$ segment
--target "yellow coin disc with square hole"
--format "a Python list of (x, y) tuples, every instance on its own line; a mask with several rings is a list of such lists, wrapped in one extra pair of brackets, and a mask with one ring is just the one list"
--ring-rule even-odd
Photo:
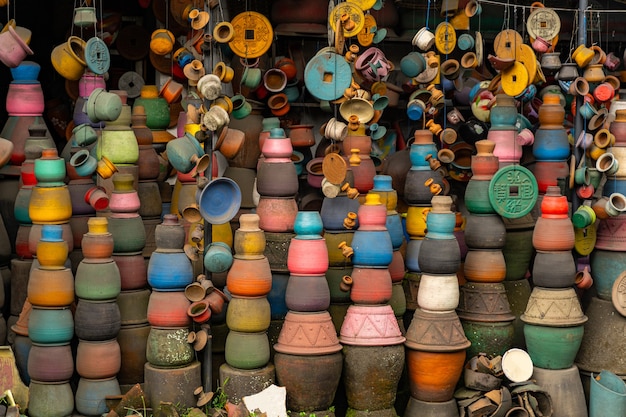
[(526, 88), (529, 84), (529, 76), (526, 68), (521, 62), (515, 62), (512, 66), (501, 72), (501, 85), (504, 92), (511, 97), (519, 96)]
[(537, 75), (537, 71), (538, 67), (537, 62), (537, 58), (533, 50), (530, 46), (525, 44), (521, 44), (517, 49), (515, 58), (517, 62), (521, 62), (524, 66), (528, 73), (529, 83), (534, 82)]
[(267, 18), (260, 13), (249, 11), (240, 13), (231, 20), (234, 31), (233, 39), (229, 43), (231, 50), (240, 57), (245, 58), (256, 58), (262, 56), (272, 45), (274, 34), (271, 24)]
[(360, 10), (366, 11), (370, 9), (375, 5), (376, 1), (377, 0), (347, 0), (348, 2), (353, 3), (357, 5), (362, 9)]
[(498, 33), (495, 38), (493, 43), (495, 54), (500, 58), (506, 59), (507, 58), (515, 58), (519, 46), (524, 44), (523, 40), (521, 36), (517, 31), (511, 29), (507, 29)]
[(456, 35), (456, 31), (453, 26), (449, 23), (445, 22), (441, 22), (437, 27), (435, 31), (435, 45), (438, 51), (443, 54), (448, 54), (452, 52), (455, 48), (457, 39)]

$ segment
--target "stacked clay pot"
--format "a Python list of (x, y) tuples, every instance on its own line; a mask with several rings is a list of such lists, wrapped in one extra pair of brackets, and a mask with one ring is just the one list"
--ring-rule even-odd
[(165, 98), (159, 96), (159, 91), (156, 85), (144, 85), (141, 89), (140, 96), (134, 100), (133, 107), (142, 106), (145, 110), (146, 118), (146, 126), (153, 132), (153, 139), (155, 143), (162, 143), (167, 142), (174, 137), (166, 130), (170, 124), (170, 112), (169, 105)]
[(482, 185), (487, 184), (499, 168), (498, 157), (493, 154), (495, 143), (489, 140), (476, 141), (477, 154), (472, 157), (472, 169), (473, 175), (468, 184), (466, 195), (466, 206), (469, 212), (464, 235), (465, 243), (468, 249), (463, 267), (464, 277), (467, 282), (462, 286), (459, 306), (457, 312), (462, 322), (465, 333), (472, 343), (472, 347), (468, 351), (468, 356), (472, 357), (481, 352), (494, 356), (501, 355), (511, 347), (514, 335), (513, 321), (515, 317), (512, 313), (503, 282), (506, 276), (506, 264), (502, 250), (505, 244), (506, 229), (501, 217), (495, 211), (489, 202), (480, 200), (478, 193), (469, 193), (473, 189), (478, 190)]
[[(31, 308), (27, 319), (28, 335), (32, 345), (28, 354), (28, 374), (30, 378), (30, 387), (35, 386), (50, 389), (56, 388), (71, 392), (70, 380), (74, 372), (74, 361), (70, 343), (74, 335), (74, 317), (70, 308), (74, 300), (74, 278), (70, 268), (64, 267), (68, 254), (68, 245), (63, 239), (63, 230), (60, 225), (46, 224), (41, 227), (41, 237), (37, 244), (37, 265), (33, 265), (28, 284), (27, 300)], [(30, 414), (43, 417), (49, 401), (45, 396), (32, 397), (29, 404)], [(57, 401), (65, 401), (58, 405), (59, 417), (70, 414), (74, 408), (74, 396), (65, 396)]]
[(406, 270), (404, 257), (401, 250), (405, 245), (405, 240), (404, 229), (400, 215), (397, 211), (397, 205), (398, 199), (396, 190), (393, 189), (392, 182), (392, 177), (388, 175), (376, 175), (374, 178), (374, 186), (370, 193), (379, 194), (382, 204), (387, 208), (386, 220), (385, 224), (391, 238), (393, 250), (392, 259), (389, 268), (392, 284), (392, 296), (389, 302), (395, 314), (401, 325), (404, 330), (403, 317), (406, 311), (406, 298), (402, 284)]
[(26, 140), (29, 136), (29, 126), (35, 124), (44, 126), (45, 135), (52, 144), (52, 148), (54, 143), (50, 134), (47, 129), (42, 115), (44, 110), (44, 100), (42, 88), (38, 79), (40, 65), (31, 61), (25, 61), (16, 68), (12, 69), (13, 80), (9, 85), (9, 90), (6, 97), (6, 107), (8, 114), (8, 118), (0, 133), (0, 137), (10, 140), (13, 144), (10, 163), (19, 166), (26, 160), (25, 152)]
[[(235, 253), (232, 265), (227, 274), (226, 289), (232, 296), (226, 311), (226, 324), (229, 330), (225, 342), (225, 362), (219, 368), (220, 381), (224, 384), (227, 379), (232, 383), (231, 387), (226, 386), (229, 397), (239, 400), (245, 396), (256, 393), (275, 381), (275, 367), (270, 361), (270, 343), (268, 335), (271, 319), (271, 309), (268, 296), (272, 288), (272, 272), (268, 258), (264, 254), (266, 244), (264, 234), (259, 227), (260, 217), (255, 214), (248, 214), (240, 221), (241, 226), (235, 233)], [(248, 381), (254, 376), (255, 384), (241, 382)]]
[[(138, 182), (138, 186), (137, 190), (141, 204), (139, 213), (143, 220), (147, 236), (153, 236), (156, 226), (161, 223), (162, 205), (162, 200), (158, 180), (160, 173), (160, 163), (158, 155), (153, 145), (153, 139), (152, 132), (146, 125), (147, 116), (145, 110), (142, 106), (134, 106), (132, 110), (131, 123), (131, 127), (137, 140), (138, 146), (138, 158), (137, 162)], [(155, 243), (153, 239), (148, 239), (143, 250), (143, 256), (147, 258), (155, 248)]]
[(83, 258), (77, 269), (75, 283), (75, 291), (77, 298), (75, 328), (76, 335), (79, 340), (76, 355), (76, 369), (80, 378), (76, 395), (76, 407), (79, 412), (86, 415), (97, 415), (107, 410), (103, 400), (106, 395), (119, 395), (121, 391), (117, 377), (122, 365), (122, 352), (117, 339), (121, 324), (121, 315), (117, 300), (121, 290), (121, 281), (120, 272), (113, 258), (114, 237), (108, 230), (108, 221), (106, 217), (93, 217), (88, 220), (89, 231), (83, 237), (85, 244), (83, 251)]
[(298, 180), (296, 170), (291, 157), (293, 150), (290, 138), (286, 137), (283, 128), (271, 128), (269, 137), (265, 140), (262, 150), (263, 158), (259, 158), (257, 177), (257, 190), (260, 196), (259, 202), (257, 206), (257, 212), (260, 218), (259, 227), (266, 232), (277, 233), (292, 233), (296, 216), (298, 211), (295, 196), (298, 190)]
[(568, 162), (571, 152), (567, 133), (564, 126), (564, 122), (565, 110), (562, 106), (559, 95), (555, 94), (547, 93), (543, 97), (543, 102), (539, 109), (539, 127), (536, 132), (533, 147), (533, 154), (536, 161), (533, 169), (538, 185), (540, 193), (545, 193), (548, 186), (557, 186), (557, 178), (567, 176), (569, 167)]
[[(343, 360), (341, 349), (331, 317), (327, 310), (330, 304), (330, 291), (325, 275), (328, 268), (329, 258), (325, 240), (321, 235), (323, 228), (322, 219), (318, 211), (299, 211), (294, 224), (295, 236), (290, 243), (287, 262), (290, 273), (285, 295), (286, 306), (289, 310), (286, 316), (276, 344), (274, 345), (277, 382), (287, 390), (287, 409), (297, 412), (328, 412), (333, 402), (336, 390), (340, 382)], [(305, 333), (312, 337), (300, 337)]]
[(343, 183), (348, 185), (336, 194), (330, 193), (324, 196), (320, 212), (324, 230), (323, 233), (328, 253), (328, 268), (326, 272), (326, 279), (330, 292), (330, 305), (328, 309), (333, 319), (338, 333), (350, 303), (350, 287), (342, 283), (342, 277), (352, 275), (352, 256), (344, 256), (343, 247), (350, 248), (355, 231), (358, 227), (358, 210), (360, 205), (358, 189), (353, 188), (352, 172), (348, 169)]
[(587, 320), (573, 287), (576, 273), (576, 266), (572, 253), (574, 246), (574, 227), (568, 215), (568, 202), (566, 197), (561, 195), (559, 187), (549, 186), (541, 203), (541, 217), (537, 219), (533, 237), (533, 245), (537, 251), (532, 272), (534, 286), (524, 313), (521, 318), (524, 323), (524, 332), (527, 349), (536, 370), (543, 375), (552, 375), (556, 378), (566, 370), (578, 375), (578, 370), (574, 364), (584, 333), (584, 324)]
[[(407, 244), (405, 260), (405, 265), (411, 276), (417, 274), (421, 271), (418, 261), (418, 256), (426, 231), (426, 217), (430, 209), (430, 203), (433, 196), (431, 189), (436, 192), (438, 188), (443, 187), (443, 178), (440, 172), (431, 169), (429, 162), (437, 153), (437, 149), (433, 141), (432, 133), (428, 130), (416, 130), (411, 144), (409, 153), (411, 164), (411, 168), (407, 174), (404, 191), (404, 200), (408, 205), (406, 217), (406, 231), (410, 238)], [(416, 293), (414, 292), (408, 301), (410, 307), (417, 307)]]
[(381, 203), (379, 194), (368, 193), (358, 211), (359, 227), (355, 232), (352, 242), (353, 256), (352, 254), (353, 269), (349, 282), (351, 282), (350, 297), (354, 304), (349, 306), (340, 330), (340, 341), (344, 346), (344, 384), (349, 408), (347, 412), (359, 416), (365, 416), (374, 411), (383, 415), (396, 415), (394, 405), (396, 394), (396, 388), (404, 366), (404, 349), (402, 344), (405, 340), (393, 310), (389, 303), (392, 296), (392, 282), (389, 269), (393, 256), (393, 247), (390, 235), (386, 227), (387, 207)]
[(518, 133), (516, 125), (517, 117), (517, 107), (514, 99), (504, 94), (498, 94), (496, 97), (496, 104), (491, 109), (489, 114), (491, 125), (486, 137), (496, 145), (493, 151), (494, 155), (498, 157), (500, 167), (515, 164), (519, 164), (523, 153), (522, 147), (517, 138)]
[(373, 179), (376, 174), (375, 164), (370, 155), (372, 146), (372, 141), (371, 137), (365, 134), (365, 127), (362, 123), (356, 130), (349, 127), (347, 135), (342, 144), (342, 153), (344, 157), (350, 164), (353, 175), (354, 187), (361, 193), (366, 193), (373, 188)]
[[(156, 249), (152, 254), (148, 263), (147, 279), (152, 289), (148, 302), (147, 318), (151, 327), (147, 338), (146, 359), (144, 370), (145, 389), (153, 404), (157, 404), (161, 401), (184, 404), (188, 408), (195, 403), (193, 394), (194, 388), (200, 385), (200, 364), (196, 357), (193, 346), (189, 341), (192, 321), (191, 303), (185, 293), (185, 288), (194, 281), (192, 264), (183, 249), (185, 242), (185, 231), (175, 214), (164, 215), (163, 222), (155, 228)], [(193, 314), (200, 314), (197, 310), (193, 310)]]
[(427, 232), (418, 256), (422, 273), (419, 286), (417, 301), (418, 306), (406, 334), (406, 357), (411, 397), (410, 401), (425, 406), (444, 409), (449, 408), (453, 401), (454, 389), (461, 375), (466, 356), (466, 350), (470, 345), (455, 310), (459, 302), (459, 292), (456, 272), (460, 265), (460, 247), (453, 233), (456, 215), (451, 210), (452, 201), (450, 197), (435, 195), (432, 199), (432, 207), (426, 220)]
[(78, 91), (79, 93), (74, 106), (73, 120), (76, 126), (83, 124), (88, 124), (94, 128), (100, 128), (104, 127), (104, 122), (98, 121), (95, 122), (90, 119), (86, 111), (86, 104), (91, 93), (98, 88), (106, 88), (106, 82), (103, 75), (95, 74), (89, 71), (85, 71), (78, 82)]

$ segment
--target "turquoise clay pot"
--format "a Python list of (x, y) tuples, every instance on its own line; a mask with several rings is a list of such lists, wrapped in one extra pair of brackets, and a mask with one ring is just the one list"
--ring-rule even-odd
[(34, 164), (34, 169), (35, 175), (40, 186), (52, 186), (56, 184), (62, 185), (66, 175), (66, 170), (65, 159), (58, 157), (57, 149), (43, 149), (41, 158), (35, 159)]
[(74, 323), (72, 313), (69, 308), (43, 308), (34, 306), (30, 314), (28, 322), (28, 335), (33, 343), (53, 344), (61, 344), (71, 341), (74, 334)]
[(569, 327), (550, 327), (524, 324), (524, 334), (526, 342), (527, 350), (535, 366), (545, 369), (565, 369), (572, 366), (581, 344), (584, 332), (584, 325)]
[(318, 238), (322, 235), (323, 227), (322, 218), (319, 212), (315, 211), (299, 211), (296, 216), (294, 227), (294, 231), (299, 239), (303, 239), (307, 236)]
[(101, 415), (108, 412), (108, 407), (105, 401), (105, 397), (119, 395), (121, 394), (119, 383), (116, 377), (102, 379), (94, 379), (80, 378), (77, 389), (75, 398), (76, 402), (76, 410), (83, 415), (92, 416)]
[(494, 214), (496, 213), (489, 200), (489, 187), (490, 181), (474, 180), (470, 180), (467, 185), (465, 193), (465, 205), (469, 212), (475, 214)]
[(590, 257), (592, 274), (594, 281), (594, 286), (600, 299), (610, 301), (612, 298), (612, 288), (614, 283), (618, 277), (626, 268), (626, 260), (622, 252), (601, 250), (596, 249), (592, 252)]
[(614, 416), (622, 416), (626, 414), (626, 385), (620, 377), (610, 371), (603, 370), (598, 375), (591, 374), (589, 410), (589, 417)]

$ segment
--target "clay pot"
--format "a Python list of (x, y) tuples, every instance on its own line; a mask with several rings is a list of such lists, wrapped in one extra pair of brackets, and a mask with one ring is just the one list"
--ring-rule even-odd
[(194, 280), (192, 263), (184, 252), (161, 252), (157, 249), (150, 258), (147, 274), (149, 284), (156, 289), (181, 291)]
[(29, 386), (29, 394), (32, 394), (32, 399), (29, 399), (29, 414), (35, 416), (39, 416), (60, 417), (70, 415), (74, 409), (74, 394), (71, 386), (68, 380), (50, 382), (31, 380)]
[(533, 282), (536, 286), (551, 288), (563, 288), (572, 286), (575, 282), (576, 272), (576, 265), (571, 251), (559, 251), (551, 252), (537, 251), (534, 261), (532, 273), (533, 277)]
[(271, 289), (271, 272), (270, 265), (267, 258), (251, 259), (240, 259), (237, 254), (228, 273), (226, 281), (229, 292), (238, 296), (245, 296), (254, 297), (267, 295)]
[(545, 94), (543, 97), (543, 102), (539, 109), (539, 119), (540, 127), (544, 129), (562, 129), (565, 115), (565, 110), (561, 104), (560, 97), (555, 94)]
[(460, 296), (460, 301), (457, 310), (459, 317), (466, 321), (483, 322), (508, 322), (514, 320), (515, 316), (511, 312), (511, 310), (504, 285), (500, 283), (481, 283), (467, 282), (461, 287)]
[[(330, 314), (326, 311), (310, 312), (305, 312), (289, 311), (286, 316), (277, 342), (274, 346), (275, 351), (283, 354), (306, 355), (322, 355), (336, 353), (341, 350), (341, 345), (338, 340), (336, 333)], [(311, 329), (314, 331), (308, 332), (312, 337), (302, 338), (298, 336), (303, 333), (304, 329)]]
[(121, 290), (121, 280), (119, 270), (114, 260), (109, 258), (107, 262), (96, 261), (95, 263), (90, 262), (84, 258), (77, 267), (75, 279), (75, 290), (78, 297), (90, 300), (107, 300), (116, 298)]
[(261, 196), (257, 209), (257, 213), (260, 217), (259, 226), (263, 231), (270, 232), (282, 233), (293, 231), (293, 227), (298, 210), (297, 203), (293, 197), (267, 197)]
[(69, 380), (72, 376), (74, 372), (74, 360), (71, 348), (69, 343), (57, 345), (33, 344), (29, 351), (28, 360), (28, 373), (32, 379), (43, 382), (51, 382)]
[(76, 410), (80, 413), (86, 415), (99, 415), (107, 412), (108, 408), (105, 401), (106, 396), (111, 395), (121, 395), (119, 383), (116, 377), (100, 379), (90, 379), (81, 377), (78, 382), (75, 398)]
[(149, 363), (154, 366), (167, 367), (178, 367), (186, 365), (192, 362), (195, 357), (193, 347), (187, 342), (189, 331), (188, 327), (182, 328), (169, 327), (167, 328), (156, 327), (152, 326), (147, 340), (146, 357)]
[(406, 352), (406, 359), (411, 393), (411, 397), (424, 401), (431, 402), (441, 402), (451, 400), (457, 383), (462, 373), (466, 355), (464, 350), (453, 352), (431, 352), (415, 350), (409, 348)]
[(524, 334), (528, 352), (532, 360), (534, 365), (543, 369), (563, 369), (570, 368), (573, 364), (583, 339), (584, 327), (583, 325), (568, 327), (557, 328), (549, 326), (540, 326), (524, 324)]
[(587, 316), (584, 315), (576, 294), (573, 288), (557, 289), (535, 287), (532, 292), (525, 311), (521, 318), (525, 323), (530, 324), (554, 327), (564, 327), (580, 325), (587, 321)]
[[(403, 343), (405, 340), (401, 333), (396, 318), (390, 305), (351, 305), (348, 309), (340, 330), (340, 340), (342, 344), (362, 346), (389, 346)], [(380, 324), (385, 323), (384, 326), (375, 326), (368, 324), (375, 322)]]
[(305, 312), (321, 311), (328, 309), (330, 302), (330, 292), (329, 287), (324, 275), (300, 275), (290, 274), (285, 294), (286, 307), (290, 310)]
[(96, 341), (80, 340), (78, 344), (76, 358), (76, 370), (81, 377), (95, 379), (102, 379), (115, 376), (120, 370), (121, 366), (121, 352), (119, 344), (116, 339), (101, 341)]
[(129, 290), (142, 288), (147, 285), (147, 266), (143, 255), (139, 252), (133, 252), (125, 254), (114, 254), (112, 257), (118, 267), (120, 272), (121, 290)]
[(466, 256), (464, 266), (464, 276), (468, 281), (479, 282), (502, 282), (506, 276), (506, 265), (504, 257), (501, 250), (495, 249), (486, 249), (482, 250), (470, 248)]
[(7, 112), (12, 116), (39, 116), (43, 114), (44, 106), (43, 91), (39, 82), (27, 83), (22, 83), (10, 82), (6, 98)]
[(350, 292), (350, 297), (353, 302), (357, 304), (385, 304), (391, 299), (392, 293), (391, 277), (387, 268), (368, 268), (354, 267), (351, 276), (353, 283)]
[(74, 333), (74, 322), (71, 310), (67, 307), (63, 308), (47, 308), (33, 305), (28, 321), (28, 334), (30, 339), (35, 343), (51, 344), (64, 343), (71, 341)]
[(454, 310), (458, 306), (459, 300), (459, 285), (458, 280), (455, 274), (442, 275), (429, 274), (425, 273), (421, 275), (420, 286), (420, 290), (418, 294), (417, 302), (419, 306), (423, 311), (432, 312), (446, 312)]
[(313, 239), (301, 239), (297, 236), (291, 240), (288, 251), (287, 265), (290, 272), (295, 275), (322, 275), (326, 272), (328, 264), (328, 253), (325, 242), (323, 238)]
[(234, 295), (229, 304), (226, 315), (226, 321), (230, 330), (245, 332), (259, 332), (267, 330), (270, 324), (270, 306), (266, 297), (244, 297)]
[[(298, 191), (298, 178), (295, 166), (292, 161), (286, 162), (271, 162), (265, 159), (259, 161), (256, 184), (257, 188), (257, 192), (261, 195), (271, 197), (286, 197), (295, 195)], [(276, 180), (280, 177), (280, 181)]]
[(70, 269), (48, 270), (43, 270), (39, 268), (32, 268), (28, 282), (27, 295), (29, 300), (35, 305), (43, 307), (62, 307), (71, 305), (75, 298), (74, 289), (74, 279)]
[(162, 291), (154, 290), (150, 295), (147, 311), (147, 317), (148, 321), (152, 326), (163, 327), (181, 327), (190, 325), (190, 318), (187, 314), (190, 302), (182, 291)]
[(121, 317), (120, 308), (115, 300), (95, 301), (84, 299), (79, 299), (76, 307), (76, 311), (74, 319), (74, 329), (76, 336), (80, 339), (95, 341), (112, 339), (116, 337), (121, 327)]
[(267, 332), (254, 332), (256, 333), (233, 331), (231, 330), (226, 337), (225, 352), (225, 359), (227, 364), (235, 368), (244, 369), (251, 369), (260, 368), (266, 365), (270, 358), (270, 350)]
[(421, 271), (428, 273), (439, 274), (455, 274), (460, 265), (460, 249), (456, 239), (431, 239), (427, 238), (422, 241), (418, 255), (418, 261)]

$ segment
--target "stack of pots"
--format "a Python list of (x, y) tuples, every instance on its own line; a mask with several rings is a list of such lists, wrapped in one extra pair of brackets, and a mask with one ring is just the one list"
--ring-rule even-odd
[(317, 211), (299, 211), (294, 226), (295, 236), (290, 243), (287, 262), (290, 273), (285, 296), (286, 305), (289, 310), (274, 348), (276, 352), (274, 358), (277, 382), (287, 390), (287, 408), (293, 412), (311, 412), (328, 413), (333, 401), (341, 377), (343, 361), (341, 349), (331, 317), (327, 310), (330, 304), (330, 291), (325, 276), (330, 261), (325, 241), (321, 234), (324, 226), (320, 215)]
[(28, 356), (28, 374), (30, 378), (29, 390), (31, 394), (29, 405), (29, 414), (36, 417), (53, 416), (60, 417), (71, 414), (74, 408), (74, 395), (70, 386), (70, 380), (74, 371), (74, 363), (70, 343), (74, 335), (74, 318), (70, 308), (74, 300), (74, 278), (70, 269), (64, 266), (68, 255), (68, 244), (63, 239), (63, 230), (61, 226), (53, 224), (44, 224), (41, 229), (41, 237), (37, 244), (37, 265), (33, 265), (28, 284), (28, 303), (32, 307), (28, 316), (28, 336), (32, 344)]
[(342, 144), (342, 151), (344, 158), (348, 161), (358, 156), (359, 163), (355, 164), (350, 163), (354, 181), (354, 187), (361, 193), (366, 193), (373, 188), (373, 179), (376, 174), (375, 164), (370, 155), (372, 147), (372, 138), (365, 134), (365, 124), (359, 124), (358, 128), (354, 130), (351, 128), (348, 129), (348, 133)]
[(418, 263), (418, 256), (426, 231), (426, 217), (430, 209), (430, 205), (433, 194), (443, 187), (443, 177), (440, 171), (431, 169), (429, 162), (437, 153), (437, 149), (433, 141), (432, 133), (428, 130), (415, 130), (414, 140), (411, 144), (409, 153), (411, 164), (411, 168), (407, 174), (404, 191), (404, 199), (407, 204), (406, 229), (410, 239), (407, 245), (405, 263), (409, 273), (419, 273), (421, 269)]
[(382, 204), (386, 207), (387, 211), (386, 220), (385, 224), (391, 238), (393, 250), (392, 260), (388, 268), (390, 273), (392, 284), (392, 295), (390, 303), (399, 322), (402, 329), (404, 329), (403, 316), (406, 311), (406, 299), (402, 284), (406, 270), (404, 257), (402, 254), (401, 249), (405, 242), (404, 229), (401, 218), (396, 209), (398, 200), (397, 193), (392, 186), (392, 177), (388, 175), (376, 175), (374, 178), (374, 186), (370, 193), (379, 195)]
[(517, 140), (518, 133), (516, 125), (518, 112), (517, 111), (515, 99), (505, 94), (498, 94), (496, 97), (496, 104), (490, 110), (489, 115), (491, 126), (487, 135), (487, 139), (495, 143), (495, 149), (492, 151), (497, 158), (501, 167), (514, 164), (519, 164), (523, 153), (521, 143)]
[(466, 283), (462, 286), (459, 306), (457, 311), (462, 322), (465, 333), (472, 343), (472, 347), (467, 351), (470, 358), (481, 352), (492, 356), (501, 355), (511, 347), (514, 335), (513, 321), (515, 317), (512, 313), (503, 282), (506, 276), (506, 264), (502, 250), (505, 244), (506, 230), (503, 220), (489, 202), (480, 199), (480, 193), (473, 193), (486, 183), (488, 189), (489, 182), (499, 168), (498, 157), (493, 154), (495, 143), (489, 140), (476, 141), (477, 154), (472, 157), (472, 169), (473, 175), (468, 184), (466, 195), (466, 206), (469, 212), (464, 235), (467, 252), (463, 270)]
[[(191, 407), (196, 403), (193, 392), (201, 383), (201, 364), (196, 359), (195, 351), (190, 341), (190, 333), (191, 317), (189, 313), (191, 304), (184, 291), (194, 280), (192, 264), (183, 249), (185, 242), (185, 232), (176, 215), (165, 215), (162, 224), (157, 226), (155, 231), (156, 249), (152, 254), (148, 263), (147, 279), (152, 289), (147, 305), (147, 318), (151, 327), (147, 337), (146, 356), (147, 361), (144, 368), (145, 392), (151, 403), (156, 405), (164, 401)], [(210, 309), (205, 313), (210, 318)]]
[(466, 350), (470, 345), (455, 310), (459, 302), (459, 291), (456, 273), (461, 263), (459, 245), (453, 233), (456, 216), (451, 210), (452, 198), (444, 196), (434, 196), (432, 200), (432, 207), (426, 220), (428, 231), (418, 254), (422, 273), (419, 286), (417, 302), (418, 306), (406, 334), (406, 357), (411, 395), (405, 416), (411, 417), (420, 415), (419, 410), (425, 407), (438, 411), (436, 415), (458, 415), (456, 402), (453, 397), (455, 387), (461, 375), (466, 356)]
[[(597, 239), (593, 250), (590, 255), (591, 273), (596, 296), (591, 297), (585, 312), (589, 319), (585, 325), (585, 331), (576, 362), (581, 373), (588, 379), (590, 374), (596, 374), (604, 370), (611, 372), (626, 381), (626, 362), (619, 352), (624, 349), (624, 339), (616, 335), (615, 329), (624, 326), (626, 319), (616, 308), (619, 295), (619, 281), (623, 282), (623, 278), (626, 262), (623, 255), (626, 247), (623, 243), (623, 231), (626, 214), (618, 209), (624, 196), (626, 180), (621, 172), (626, 162), (621, 155), (626, 143), (626, 111), (619, 109), (616, 112), (616, 119), (609, 125), (609, 130), (615, 137), (615, 144), (610, 150), (619, 166), (616, 173), (607, 177), (603, 190), (603, 196), (592, 206), (598, 215)], [(607, 343), (613, 348), (599, 351), (597, 343)]]
[[(26, 61), (11, 70), (13, 80), (9, 85), (6, 100), (6, 109), (8, 113), (8, 118), (1, 132), (0, 137), (10, 140), (13, 144), (10, 162), (13, 165), (21, 165), (26, 158), (25, 151), (26, 139), (30, 136), (28, 129), (32, 124), (42, 125), (45, 129), (45, 123), (42, 116), (44, 109), (44, 98), (42, 88), (38, 79), (40, 66), (34, 62)], [(46, 137), (53, 143), (51, 136), (46, 127)]]
[[(584, 323), (587, 321), (573, 286), (576, 273), (576, 267), (572, 252), (574, 245), (574, 227), (568, 215), (568, 202), (566, 197), (561, 195), (559, 187), (549, 185), (541, 204), (541, 217), (537, 219), (533, 235), (533, 245), (537, 252), (532, 271), (532, 277), (534, 286), (524, 313), (521, 318), (524, 323), (524, 332), (527, 350), (534, 364), (534, 377), (539, 381), (559, 381), (571, 383), (577, 380), (577, 390), (582, 394), (582, 388), (578, 368), (573, 364), (583, 339)], [(572, 401), (578, 401), (579, 405), (563, 415), (587, 416), (583, 395), (573, 395), (548, 388), (556, 408), (565, 411), (564, 407), (571, 407)]]
[(565, 110), (561, 103), (561, 96), (556, 94), (546, 93), (543, 97), (543, 102), (539, 109), (539, 127), (536, 132), (532, 152), (536, 161), (533, 167), (533, 172), (536, 178), (540, 193), (545, 193), (548, 186), (557, 186), (557, 178), (567, 176), (569, 172), (569, 160), (571, 151), (567, 132), (564, 126)]
[[(146, 125), (147, 116), (145, 110), (142, 106), (134, 106), (132, 110), (131, 122), (131, 126), (137, 140), (138, 146), (138, 158), (137, 162), (138, 170), (138, 194), (140, 199), (141, 205), (139, 212), (143, 220), (147, 236), (154, 236), (154, 232), (157, 225), (161, 222), (162, 208), (162, 201), (160, 189), (158, 181), (161, 166), (159, 157), (153, 145), (153, 139), (152, 132)], [(148, 259), (155, 247), (155, 241), (149, 238), (143, 251), (143, 256)]]
[(172, 135), (166, 130), (170, 124), (170, 112), (169, 105), (166, 99), (159, 96), (159, 90), (156, 85), (144, 85), (141, 89), (140, 96), (134, 100), (133, 107), (144, 106), (146, 117), (146, 126), (153, 132), (153, 139), (155, 143), (162, 143), (167, 142), (172, 139)]
[(353, 303), (348, 309), (340, 330), (340, 341), (344, 346), (344, 383), (348, 405), (348, 413), (357, 416), (366, 416), (373, 412), (383, 416), (395, 416), (394, 403), (396, 399), (397, 386), (404, 367), (404, 348), (402, 344), (405, 340), (393, 310), (389, 303), (392, 296), (392, 282), (389, 269), (393, 256), (393, 247), (390, 235), (386, 227), (387, 207), (380, 202), (380, 195), (373, 193), (367, 193), (364, 204), (358, 210), (359, 227), (354, 234), (352, 242), (353, 253), (350, 297)]
[(78, 299), (76, 309), (75, 332), (79, 340), (76, 356), (76, 371), (80, 377), (76, 393), (76, 409), (83, 415), (96, 416), (106, 412), (105, 396), (119, 395), (121, 391), (117, 375), (121, 369), (122, 353), (117, 339), (121, 324), (121, 316), (117, 301), (121, 286), (120, 272), (112, 256), (114, 245), (114, 236), (107, 231), (108, 220), (104, 217), (93, 217), (88, 222), (89, 232), (84, 235), (83, 258), (77, 268), (75, 282), (75, 293)]
[(226, 324), (229, 330), (225, 343), (225, 362), (219, 367), (219, 378), (224, 389), (231, 401), (238, 402), (245, 396), (258, 393), (275, 381), (275, 367), (270, 361), (270, 344), (268, 335), (271, 319), (271, 308), (267, 297), (272, 288), (272, 273), (268, 259), (264, 254), (266, 247), (265, 235), (259, 225), (259, 216), (254, 214), (245, 214), (240, 217), (240, 228), (236, 230), (234, 242), (235, 253), (232, 265), (227, 274), (226, 281), (226, 289), (232, 296), (226, 312)]
[(330, 292), (330, 302), (329, 311), (333, 319), (337, 332), (339, 332), (344, 317), (350, 303), (349, 287), (342, 283), (343, 277), (352, 274), (352, 256), (345, 256), (342, 248), (351, 246), (355, 230), (358, 228), (358, 210), (360, 205), (358, 191), (349, 194), (347, 190), (353, 186), (352, 182), (351, 171), (347, 171), (345, 181), (348, 187), (338, 192), (336, 196), (330, 193), (324, 197), (320, 211), (328, 253), (328, 268), (326, 272), (326, 278)]
[[(285, 137), (285, 131), (278, 127), (272, 127), (263, 135), (265, 138), (262, 145), (262, 154), (257, 164), (257, 173), (256, 186), (259, 196), (256, 212), (259, 218), (259, 228), (264, 231), (266, 244), (265, 254), (270, 265), (271, 271), (276, 277), (273, 282), (279, 295), (277, 299), (283, 299), (289, 272), (287, 265), (287, 256), (289, 244), (294, 235), (293, 229), (298, 210), (298, 206), (295, 197), (298, 190), (298, 178), (296, 169), (291, 157), (293, 150), (290, 138)], [(280, 307), (275, 314), (276, 321), (282, 319), (286, 313), (286, 307)], [(276, 171), (283, 171), (283, 177), (272, 177)]]

